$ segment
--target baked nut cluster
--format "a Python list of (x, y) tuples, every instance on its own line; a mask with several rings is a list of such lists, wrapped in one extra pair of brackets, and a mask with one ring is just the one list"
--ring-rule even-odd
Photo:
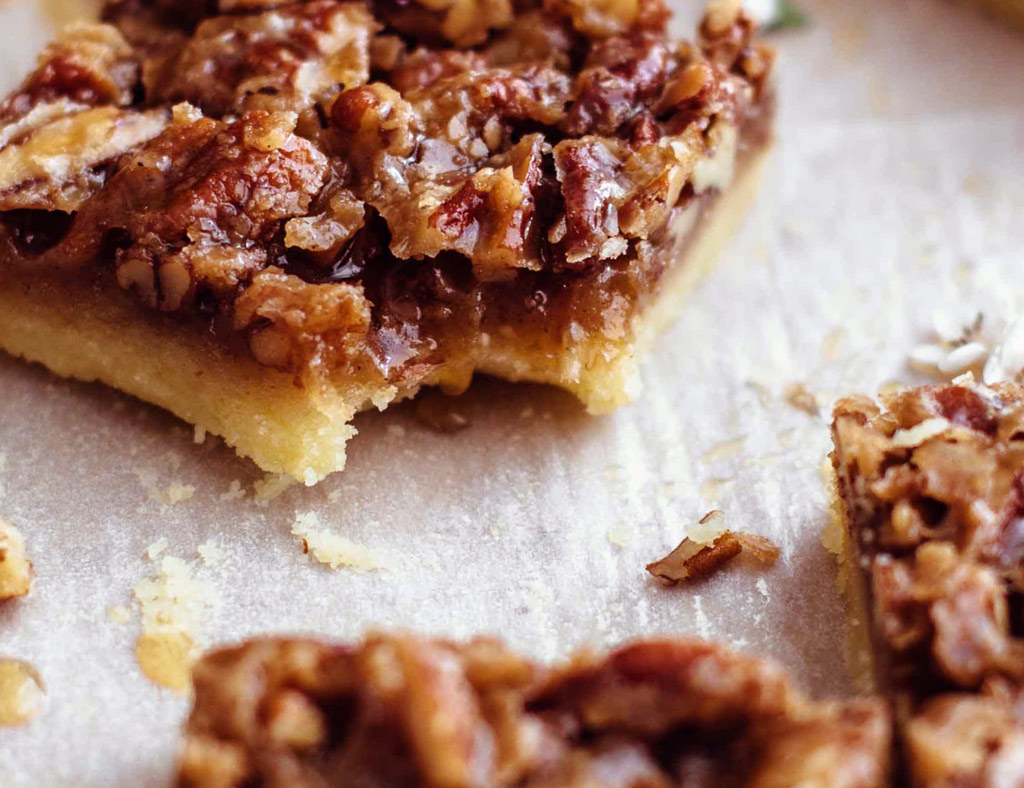
[(883, 408), (866, 398), (843, 399), (835, 409), (833, 458), (854, 550), (865, 578), (880, 678), (894, 699), (903, 729), (906, 765), (916, 786), (1000, 785), (1000, 775), (1019, 774), (1024, 758), (1024, 620), (1021, 616), (1024, 588), (1024, 388), (1012, 382), (986, 387), (970, 380), (906, 390), (882, 397)]
[(833, 705), (812, 702), (795, 689), (778, 666), (699, 641), (639, 641), (604, 656), (581, 654), (553, 670), (527, 662), (493, 639), (477, 639), (461, 645), (411, 636), (374, 634), (353, 648), (305, 640), (257, 640), (207, 655), (194, 669), (195, 705), (187, 725), (178, 785), (194, 788), (267, 785), (400, 786), (467, 788), (473, 786), (618, 787), (691, 785), (778, 786), (817, 785), (835, 788), (880, 788), (887, 783), (889, 741), (888, 715), (881, 702), (859, 701)]
[(120, 0), (106, 4), (103, 24), (74, 26), (44, 52), (34, 73), (0, 107), (0, 263), (35, 276), (76, 276), (129, 290), (144, 306), (211, 329), (264, 365), (313, 379), (339, 371), (371, 371), (386, 382), (414, 386), (445, 360), (472, 356), (487, 333), (519, 331), (559, 348), (568, 336), (621, 337), (671, 259), (658, 250), (678, 247), (671, 220), (685, 209), (705, 203), (727, 184), (738, 155), (764, 143), (771, 114), (770, 51), (753, 42), (753, 26), (733, 2), (719, 2), (709, 11), (693, 44), (669, 40), (662, 0), (499, 0), (402, 1)]

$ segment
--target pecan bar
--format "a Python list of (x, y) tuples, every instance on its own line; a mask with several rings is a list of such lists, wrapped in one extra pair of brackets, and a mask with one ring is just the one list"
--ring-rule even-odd
[(355, 648), (306, 640), (256, 640), (207, 655), (194, 669), (195, 703), (185, 730), (178, 785), (193, 788), (261, 786), (488, 788), (624, 788), (684, 786), (879, 788), (886, 784), (890, 743), (888, 714), (881, 702), (869, 700), (830, 704), (808, 701), (775, 665), (696, 640), (637, 641), (602, 657), (582, 653), (556, 669), (541, 668), (508, 651), (498, 640), (477, 639), (462, 645), (403, 635), (372, 635)]
[(43, 53), (36, 71), (0, 105), (0, 347), (67, 376), (99, 380), (159, 405), (223, 439), (264, 468), (312, 483), (343, 466), (353, 415), (436, 385), (457, 393), (477, 371), (571, 389), (594, 412), (610, 411), (638, 391), (637, 353), (672, 315), (687, 285), (712, 259), (736, 215), (770, 134), (772, 53), (755, 42), (753, 25), (734, 0), (719, 0), (707, 11), (693, 44), (669, 40), (662, 0), (386, 0), (285, 2), (280, 0), (110, 0), (102, 24), (73, 27)]
[(1024, 388), (1011, 382), (987, 388), (968, 378), (953, 383), (905, 390), (882, 397), (882, 408), (869, 398), (850, 398), (837, 404), (833, 429), (835, 466), (852, 550), (859, 566), (871, 616), (871, 635), (879, 684), (894, 699), (907, 773), (912, 784), (924, 788), (1019, 785), (1024, 778), (1024, 547)]

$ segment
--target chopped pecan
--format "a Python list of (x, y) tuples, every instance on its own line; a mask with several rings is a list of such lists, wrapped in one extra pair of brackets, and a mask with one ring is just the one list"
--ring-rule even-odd
[(217, 116), (257, 109), (300, 112), (319, 102), (327, 102), (343, 87), (352, 87), (365, 83), (369, 75), (371, 37), (379, 26), (362, 3), (339, 3), (332, 0), (317, 0), (241, 17), (221, 16), (203, 21), (175, 57), (163, 60), (159, 68), (147, 70), (146, 88), (150, 100), (171, 102), (190, 101), (208, 114)]
[(138, 78), (139, 66), (132, 48), (116, 28), (109, 25), (79, 23), (68, 27), (55, 42), (45, 49), (39, 59), (37, 68), (20, 87), (0, 104), (0, 128), (25, 115), (38, 106), (48, 104), (80, 108), (109, 104), (126, 106), (132, 103), (134, 89)]
[(77, 110), (61, 104), (47, 104), (38, 106), (0, 132), (7, 142), (0, 150), (0, 211), (27, 209), (73, 213), (106, 183), (110, 172), (118, 158), (162, 133), (169, 119), (164, 110), (135, 111), (106, 106)]
[(234, 329), (248, 332), (249, 345), (255, 359), (263, 365), (297, 373), (307, 369), (321, 373), (333, 354), (343, 361), (354, 358), (361, 345), (370, 321), (370, 309), (361, 287), (347, 283), (309, 284), (272, 266), (255, 275), (250, 284), (235, 302)]
[[(768, 538), (752, 534), (725, 530), (710, 537), (691, 538), (686, 536), (666, 557), (645, 566), (649, 573), (671, 584), (702, 579), (712, 574), (737, 557), (744, 551), (748, 552), (759, 562), (771, 565), (778, 559), (779, 550)], [(706, 526), (716, 514), (721, 520), (721, 512), (713, 511), (700, 520), (700, 526)]]
[(257, 244), (280, 236), (285, 220), (305, 214), (314, 196), (320, 191), (327, 173), (326, 158), (309, 143), (293, 134), (295, 114), (254, 111), (230, 124), (182, 113), (162, 134), (125, 159), (104, 189), (82, 205), (65, 239), (46, 258), (62, 266), (84, 266), (114, 239), (118, 282), (137, 292), (144, 302), (173, 312), (206, 291), (222, 295), (233, 294), (236, 287), (269, 262), (265, 247)]

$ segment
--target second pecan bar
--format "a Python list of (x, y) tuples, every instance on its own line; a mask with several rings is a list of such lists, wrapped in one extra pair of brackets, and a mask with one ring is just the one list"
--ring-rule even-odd
[(953, 383), (910, 389), (883, 396), (880, 404), (863, 396), (840, 401), (835, 408), (833, 457), (853, 559), (858, 563), (871, 616), (871, 635), (879, 684), (894, 699), (907, 775), (916, 787), (1020, 785), (1024, 777), (1024, 617), (1024, 387), (1010, 383), (987, 388), (968, 378)]
[(186, 727), (178, 784), (185, 788), (314, 788), (696, 788), (882, 788), (888, 779), (889, 719), (883, 703), (871, 700), (834, 704), (812, 702), (796, 689), (778, 666), (710, 643), (684, 639), (634, 642), (605, 655), (581, 654), (558, 668), (545, 668), (524, 659), (491, 638), (457, 644), (402, 634), (374, 634), (352, 647), (307, 640), (261, 639), (209, 654), (194, 669), (195, 705)]

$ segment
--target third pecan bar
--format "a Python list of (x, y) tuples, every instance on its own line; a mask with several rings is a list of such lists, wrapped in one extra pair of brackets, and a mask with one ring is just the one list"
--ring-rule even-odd
[(870, 700), (831, 704), (812, 702), (795, 689), (778, 666), (707, 643), (689, 640), (638, 641), (601, 656), (585, 653), (554, 669), (537, 666), (489, 638), (457, 644), (402, 634), (374, 634), (352, 647), (307, 640), (261, 639), (209, 654), (194, 669), (195, 705), (186, 727), (179, 777), (181, 788), (366, 788), (794, 788), (881, 788), (888, 783), (889, 721), (883, 704)]
[(867, 397), (842, 400), (835, 409), (833, 458), (854, 559), (858, 562), (869, 604), (876, 670), (882, 689), (894, 699), (906, 771), (913, 785), (929, 788), (961, 786), (1019, 786), (1024, 780), (1024, 593), (1024, 389), (1012, 382), (987, 388), (968, 378), (949, 384), (910, 389), (883, 396), (880, 405)]
[(391, 0), (286, 2), (282, 0), (111, 0), (104, 9), (105, 24), (73, 28), (44, 52), (35, 72), (0, 105), (0, 348), (46, 365), (59, 374), (104, 382), (164, 407), (225, 440), (263, 467), (312, 483), (342, 466), (354, 412), (414, 394), (423, 384), (462, 390), (476, 371), (564, 386), (597, 413), (625, 403), (638, 389), (636, 354), (676, 310), (686, 286), (711, 260), (731, 225), (770, 134), (772, 53), (754, 41), (754, 27), (735, 0), (716, 0), (691, 43), (671, 40), (662, 0)]

